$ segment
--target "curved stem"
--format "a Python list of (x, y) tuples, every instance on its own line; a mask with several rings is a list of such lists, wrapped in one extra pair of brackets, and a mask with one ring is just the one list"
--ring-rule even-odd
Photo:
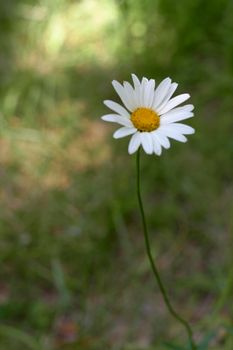
[(172, 316), (184, 326), (188, 335), (191, 347), (192, 350), (197, 350), (197, 347), (193, 339), (193, 333), (191, 328), (188, 322), (181, 317), (174, 309), (170, 301), (166, 290), (161, 279), (159, 272), (154, 262), (153, 257), (151, 251), (149, 238), (146, 220), (144, 210), (143, 204), (141, 196), (140, 183), (140, 147), (137, 153), (136, 163), (137, 171), (137, 193), (140, 210), (142, 219), (144, 235), (146, 249), (149, 261), (154, 275), (158, 284), (160, 290), (162, 294), (163, 298), (168, 310)]

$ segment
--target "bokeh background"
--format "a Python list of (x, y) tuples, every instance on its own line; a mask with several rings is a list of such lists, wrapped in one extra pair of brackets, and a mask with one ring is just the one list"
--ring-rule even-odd
[[(170, 150), (164, 151), (162, 157), (143, 155), (142, 163), (143, 181), (143, 193), (154, 254), (173, 303), (194, 326), (196, 340), (203, 345), (199, 349), (233, 350), (233, 257), (233, 185), (232, 180), (233, 156), (233, 0), (75, 0), (9, 0), (0, 2), (0, 173), (0, 350), (142, 350), (185, 349), (186, 335), (182, 327), (171, 318), (164, 306), (149, 267), (144, 247), (143, 237), (135, 190), (135, 157), (127, 154), (128, 139), (112, 141), (112, 134), (116, 127), (100, 121), (100, 116), (107, 112), (102, 100), (117, 98), (111, 86), (111, 80), (130, 80), (130, 73), (155, 78), (157, 82), (168, 76), (180, 83), (177, 93), (190, 92), (195, 109), (195, 118), (187, 122), (197, 129), (186, 145), (173, 141)], [(169, 346), (165, 341), (182, 346)]]

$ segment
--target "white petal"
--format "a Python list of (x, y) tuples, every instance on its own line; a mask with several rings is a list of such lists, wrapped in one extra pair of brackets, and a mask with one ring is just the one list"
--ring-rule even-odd
[(134, 84), (135, 100), (135, 104), (136, 104), (135, 106), (136, 108), (140, 106), (140, 98), (141, 84), (138, 78), (135, 74), (132, 74), (132, 79)]
[[(136, 75), (134, 74), (132, 74), (132, 76), (134, 87), (134, 89), (138, 94), (141, 88), (141, 84), (140, 81)], [(136, 96), (139, 97), (139, 96), (140, 95)]]
[(195, 133), (195, 129), (187, 125), (180, 123), (174, 123), (170, 124), (173, 129), (178, 132), (182, 134), (193, 134)]
[(166, 78), (160, 83), (155, 91), (154, 95), (153, 106), (151, 106), (155, 109), (158, 107), (163, 100), (168, 92), (171, 84), (171, 80), (170, 78)]
[(170, 142), (168, 138), (168, 137), (161, 133), (160, 132), (158, 128), (157, 130), (153, 132), (153, 136), (156, 138), (157, 138), (158, 141), (161, 145), (162, 146), (166, 149), (169, 149), (170, 147)]
[(159, 141), (158, 136), (157, 138), (156, 133), (153, 133), (152, 136), (153, 143), (153, 147), (154, 153), (158, 155), (159, 156), (161, 155), (162, 151), (161, 143)]
[(176, 140), (182, 142), (186, 142), (187, 140), (187, 138), (179, 132), (170, 127), (170, 125), (165, 125), (167, 126), (161, 126), (159, 129), (160, 132), (164, 135), (168, 137)]
[(119, 115), (115, 114), (107, 114), (109, 115), (105, 115), (100, 118), (103, 120), (109, 122), (116, 122), (116, 117)]
[(178, 84), (176, 83), (172, 83), (170, 86), (170, 87), (166, 95), (161, 103), (157, 106), (156, 111), (159, 115), (160, 113), (160, 112), (164, 107), (167, 103), (174, 93), (178, 86)]
[(130, 119), (127, 118), (122, 116), (117, 116), (116, 119), (116, 123), (117, 123), (124, 126), (130, 127), (134, 127), (133, 124)]
[(131, 138), (130, 142), (129, 143), (128, 150), (129, 154), (132, 154), (137, 151), (141, 143), (141, 141), (140, 132), (136, 132)]
[(129, 96), (127, 91), (125, 91), (125, 89), (119, 82), (114, 80), (113, 82), (112, 80), (112, 84), (115, 90), (128, 110), (131, 110), (132, 104), (131, 100), (132, 100)]
[(191, 97), (190, 96), (189, 94), (183, 94), (179, 95), (173, 98), (167, 103), (163, 109), (161, 109), (160, 114), (163, 114), (169, 111), (178, 105), (182, 103), (187, 100), (187, 99)]
[(124, 126), (133, 127), (133, 125), (130, 119), (122, 116), (120, 116), (116, 114), (107, 114), (109, 115), (105, 115), (100, 118), (103, 120), (109, 122), (114, 122)]
[(146, 90), (148, 82), (148, 79), (144, 77), (142, 79), (140, 93), (140, 106), (145, 106), (144, 103), (145, 90)]
[(135, 106), (135, 93), (133, 88), (128, 82), (124, 82), (124, 89), (127, 99), (129, 107), (128, 109), (131, 111), (134, 111), (136, 109)]
[(140, 88), (141, 84), (139, 79), (138, 78), (135, 74), (132, 74), (132, 78), (134, 85), (135, 90), (136, 88)]
[(147, 83), (147, 85), (145, 89), (144, 97), (144, 101), (143, 105), (148, 108), (151, 108), (153, 101), (154, 95), (155, 81), (156, 80), (152, 79)]
[(162, 115), (169, 115), (173, 113), (181, 111), (185, 111), (189, 112), (193, 111), (194, 107), (192, 104), (186, 104), (186, 105), (179, 107), (174, 108), (168, 112)]
[(105, 100), (104, 103), (107, 107), (111, 109), (115, 112), (121, 115), (121, 116), (128, 117), (128, 119), (130, 115), (128, 111), (123, 107), (119, 104), (113, 101), (109, 100)]
[(166, 124), (190, 118), (194, 115), (190, 112), (194, 109), (194, 106), (190, 104), (184, 106), (175, 108), (166, 113), (161, 116), (161, 125)]
[(123, 127), (119, 129), (113, 134), (114, 139), (115, 138), (116, 139), (124, 137), (132, 134), (136, 132), (138, 130), (135, 128)]
[(141, 132), (140, 137), (141, 135), (141, 141), (144, 151), (148, 154), (152, 154), (153, 152), (153, 143), (151, 134), (148, 132)]
[(166, 114), (161, 117), (160, 124), (163, 125), (170, 124), (179, 121), (187, 119), (192, 117), (195, 115), (191, 112), (182, 111), (180, 112), (175, 113), (172, 115), (166, 115)]

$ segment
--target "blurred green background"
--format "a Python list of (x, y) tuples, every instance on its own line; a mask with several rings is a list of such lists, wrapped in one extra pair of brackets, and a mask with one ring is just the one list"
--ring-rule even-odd
[(135, 157), (127, 154), (128, 139), (112, 141), (112, 132), (117, 128), (100, 120), (100, 116), (107, 112), (101, 101), (117, 98), (111, 86), (111, 80), (129, 80), (131, 72), (160, 80), (167, 76), (180, 83), (177, 93), (190, 92), (196, 115), (189, 123), (197, 129), (186, 145), (173, 141), (171, 149), (163, 152), (162, 157), (144, 155), (142, 161), (143, 193), (153, 247), (153, 251), (174, 305), (192, 323), (197, 341), (203, 344), (201, 349), (233, 350), (233, 271), (232, 267), (233, 231), (233, 185), (232, 180), (233, 158), (233, 0), (81, 0), (77, 1), (59, 0), (2, 0), (0, 4), (0, 218), (0, 350), (145, 350), (182, 349), (166, 345), (164, 341), (185, 345), (186, 335), (182, 327), (171, 318), (164, 306), (151, 272), (145, 252), (142, 231), (135, 190)]

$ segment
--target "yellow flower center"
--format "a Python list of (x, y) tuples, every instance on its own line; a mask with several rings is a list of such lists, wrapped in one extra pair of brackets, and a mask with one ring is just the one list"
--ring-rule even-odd
[(149, 132), (154, 130), (158, 128), (160, 124), (160, 118), (157, 113), (152, 110), (148, 108), (138, 108), (132, 113), (130, 118), (134, 126), (141, 132)]

